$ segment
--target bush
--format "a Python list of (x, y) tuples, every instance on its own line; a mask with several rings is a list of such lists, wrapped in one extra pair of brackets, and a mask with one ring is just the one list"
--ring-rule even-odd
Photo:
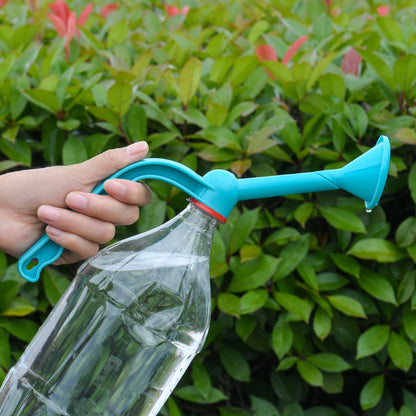
[[(416, 68), (415, 3), (410, 0), (399, 0), (382, 6), (378, 1), (331, 0), (187, 1), (188, 8), (166, 8), (162, 2), (128, 1), (112, 7), (97, 1), (90, 15), (80, 0), (68, 3), (78, 17), (78, 28), (69, 42), (62, 26), (52, 24), (47, 1), (8, 2), (0, 11), (0, 128), (0, 172), (45, 165), (78, 163), (109, 148), (144, 139), (150, 143), (151, 156), (176, 160), (203, 174), (213, 168), (229, 169), (239, 177), (272, 175), (341, 167), (374, 145), (381, 134), (389, 135), (393, 150), (388, 183), (380, 206), (367, 215), (362, 202), (343, 192), (316, 193), (241, 203), (215, 235), (211, 261), (213, 308), (211, 329), (203, 352), (197, 357), (164, 409), (163, 415), (279, 416), (384, 415), (416, 415), (415, 375), (416, 329), (416, 221), (413, 203), (416, 199), (415, 128)], [(5, 376), (74, 275), (75, 268), (46, 269), (39, 284), (25, 283), (17, 274), (16, 261), (0, 252), (0, 377)], [(165, 183), (149, 181), (155, 195), (136, 226), (119, 228), (118, 239), (157, 226), (186, 206), (185, 194)]]

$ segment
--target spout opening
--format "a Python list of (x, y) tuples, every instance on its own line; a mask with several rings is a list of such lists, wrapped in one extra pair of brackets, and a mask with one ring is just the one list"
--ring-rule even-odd
[(388, 174), (390, 162), (390, 144), (388, 138), (385, 136), (381, 136), (377, 142), (376, 146), (383, 146), (383, 152), (381, 158), (378, 180), (374, 192), (372, 199), (369, 201), (365, 200), (365, 206), (367, 210), (371, 210), (378, 205), (379, 200), (384, 189)]

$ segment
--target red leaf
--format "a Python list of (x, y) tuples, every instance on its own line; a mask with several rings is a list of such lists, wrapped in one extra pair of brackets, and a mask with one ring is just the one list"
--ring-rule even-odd
[(355, 76), (358, 76), (359, 68), (360, 62), (361, 64), (362, 59), (361, 55), (353, 48), (351, 48), (344, 56), (341, 63), (341, 67), (342, 69), (345, 74), (351, 74)]
[(5, 5), (8, 1), (9, 0), (0, 0), (0, 8), (4, 7)]
[(120, 5), (119, 3), (111, 3), (104, 6), (101, 11), (100, 14), (104, 19), (111, 13), (115, 11)]
[(94, 7), (94, 4), (91, 3), (87, 5), (81, 13), (77, 21), (77, 25), (83, 27), (85, 24)]
[(69, 17), (70, 10), (66, 2), (62, 0), (56, 0), (54, 4), (50, 4), (49, 6), (50, 8), (55, 14), (57, 16), (64, 22), (66, 23)]
[(183, 7), (180, 11), (179, 9), (179, 14), (186, 15), (187, 15), (190, 9), (190, 7), (188, 6)]
[(308, 34), (297, 39), (289, 48), (282, 60), (282, 63), (286, 65), (288, 64), (294, 55), (300, 48), (303, 44), (309, 37)]
[(174, 6), (169, 5), (165, 5), (165, 9), (169, 17), (171, 17), (175, 16), (179, 14), (179, 10), (177, 6), (173, 5)]
[(388, 16), (390, 11), (388, 6), (384, 5), (377, 7), (377, 11), (378, 15), (383, 16)]
[(258, 58), (262, 61), (277, 61), (277, 57), (275, 49), (272, 46), (268, 45), (261, 45), (256, 48), (256, 53)]
[(59, 37), (63, 38), (66, 34), (66, 26), (64, 22), (57, 16), (51, 13), (49, 13), (47, 14), (51, 22), (55, 28)]

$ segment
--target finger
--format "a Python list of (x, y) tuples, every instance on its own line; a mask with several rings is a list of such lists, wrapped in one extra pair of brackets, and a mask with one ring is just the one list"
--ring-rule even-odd
[(38, 216), (40, 220), (62, 231), (80, 236), (81, 238), (101, 244), (106, 243), (114, 237), (115, 233), (115, 226), (111, 222), (107, 222), (94, 218), (69, 210), (44, 205), (38, 208)]
[(87, 216), (118, 225), (127, 225), (132, 224), (138, 220), (139, 216), (139, 209), (137, 205), (126, 204), (119, 201), (108, 195), (100, 195), (78, 192), (71, 192), (66, 198), (66, 203), (68, 207), (78, 212)]
[(148, 146), (146, 142), (142, 141), (131, 144), (130, 146), (108, 150), (82, 163), (71, 166), (75, 169), (79, 171), (82, 176), (87, 182), (96, 183), (106, 178), (121, 169), (144, 158), (148, 151)]
[(141, 182), (135, 182), (130, 180), (116, 179), (109, 179), (104, 184), (104, 189), (107, 193), (115, 198), (120, 201), (125, 203), (134, 205), (143, 206), (149, 203), (151, 199), (152, 195), (150, 188), (145, 184)]
[(46, 233), (50, 239), (65, 249), (64, 254), (55, 264), (62, 264), (77, 261), (91, 257), (97, 253), (99, 249), (99, 244), (88, 240), (78, 235), (60, 230), (52, 226), (48, 225), (45, 230)]

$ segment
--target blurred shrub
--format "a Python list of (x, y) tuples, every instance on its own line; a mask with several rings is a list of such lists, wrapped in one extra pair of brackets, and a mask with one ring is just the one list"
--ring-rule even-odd
[[(388, 184), (380, 206), (367, 215), (361, 200), (338, 191), (240, 203), (216, 234), (211, 259), (213, 305), (212, 324), (207, 343), (168, 402), (163, 415), (288, 416), (416, 415), (415, 367), (416, 337), (416, 221), (415, 217), (416, 183), (415, 143), (416, 53), (415, 2), (400, 0), (382, 5), (377, 0), (258, 0), (187, 1), (167, 8), (161, 1), (127, 1), (110, 5), (100, 1), (85, 9), (81, 0), (68, 2), (77, 17), (77, 29), (56, 21), (46, 0), (7, 3), (0, 9), (0, 173), (16, 169), (78, 163), (109, 148), (147, 139), (152, 155), (181, 162), (202, 174), (213, 168), (229, 169), (239, 177), (271, 175), (341, 167), (374, 145), (381, 134), (389, 135), (393, 151)], [(45, 269), (40, 284), (25, 283), (17, 274), (15, 260), (0, 253), (0, 376), (4, 377), (65, 289), (75, 268)], [(150, 181), (155, 196), (136, 226), (119, 229), (118, 239), (153, 227), (176, 214), (186, 203), (185, 195), (168, 184)]]

